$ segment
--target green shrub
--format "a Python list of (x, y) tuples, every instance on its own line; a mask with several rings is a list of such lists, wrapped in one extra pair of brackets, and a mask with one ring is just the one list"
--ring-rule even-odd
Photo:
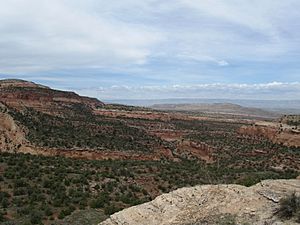
[(90, 204), (90, 207), (93, 208), (103, 208), (104, 206), (104, 202), (102, 200), (98, 199), (94, 200), (92, 200)]
[(219, 225), (235, 225), (237, 224), (235, 216), (230, 214), (226, 214), (222, 216), (217, 220), (216, 224)]
[(0, 211), (0, 222), (2, 222), (6, 221), (6, 218), (4, 217), (4, 213)]
[(58, 218), (59, 219), (64, 219), (66, 215), (65, 216), (65, 211), (63, 210), (59, 213)]
[(121, 209), (119, 209), (114, 205), (109, 205), (104, 208), (104, 212), (106, 215), (110, 215), (114, 213), (119, 211)]
[(42, 216), (41, 212), (37, 211), (32, 211), (31, 215), (30, 216), (30, 222), (33, 224), (42, 224)]
[(280, 200), (280, 207), (278, 211), (276, 212), (281, 219), (290, 219), (293, 217), (295, 217), (300, 223), (300, 196), (298, 196), (294, 193)]
[(52, 209), (48, 206), (46, 206), (44, 210), (45, 215), (49, 217), (49, 215), (50, 217), (53, 213)]
[(103, 192), (104, 193), (100, 193), (98, 197), (90, 202), (90, 207), (93, 208), (103, 208), (105, 204), (109, 202), (109, 195), (107, 193)]
[(8, 198), (4, 198), (3, 200), (2, 198), (1, 204), (3, 208), (7, 208), (10, 204)]

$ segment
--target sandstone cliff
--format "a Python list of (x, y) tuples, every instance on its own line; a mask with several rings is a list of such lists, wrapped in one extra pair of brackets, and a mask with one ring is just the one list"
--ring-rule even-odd
[(1, 102), (10, 107), (19, 110), (21, 110), (27, 107), (32, 108), (36, 110), (50, 114), (59, 114), (64, 112), (68, 108), (73, 106), (77, 106), (86, 107), (90, 109), (94, 109), (102, 106), (105, 104), (96, 99), (82, 96), (80, 96), (73, 92), (63, 91), (51, 89), (45, 86), (26, 81), (20, 80), (0, 80), (0, 102)]
[(0, 103), (0, 151), (4, 150), (8, 152), (15, 152), (16, 150), (20, 150), (20, 148), (25, 148), (24, 146), (28, 144), (28, 142), (25, 138), (25, 134), (23, 130), (17, 125), (12, 117), (7, 113), (6, 113), (8, 109), (4, 105)]
[(114, 214), (107, 220), (98, 225), (189, 225), (212, 224), (254, 224), (258, 225), (269, 224), (299, 224), (292, 220), (288, 221), (282, 221), (273, 213), (279, 208), (279, 200), (290, 193), (296, 192), (296, 194), (300, 194), (300, 180), (265, 180), (251, 187), (246, 187), (238, 185), (206, 185), (179, 189), (170, 193), (161, 195), (151, 202), (129, 208)]
[(274, 126), (268, 126), (257, 125), (253, 126), (242, 126), (238, 131), (238, 133), (242, 135), (246, 135), (259, 138), (262, 137), (266, 138), (270, 140), (274, 143), (281, 144), (288, 146), (300, 147), (300, 135), (299, 133), (292, 130), (281, 130), (279, 126), (278, 127)]

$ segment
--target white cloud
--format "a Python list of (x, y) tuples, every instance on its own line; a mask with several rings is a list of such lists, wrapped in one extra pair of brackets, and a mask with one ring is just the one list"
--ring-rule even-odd
[(279, 57), (299, 50), (299, 42), (300, 32), (298, 31), (300, 15), (299, 12), (300, 6), (300, 2), (295, 0), (282, 1), (276, 0), (262, 0), (246, 1), (228, 0), (224, 1), (218, 0), (178, 0), (178, 4), (185, 9), (189, 16), (186, 20), (190, 23), (183, 23), (177, 32), (172, 32), (171, 37), (173, 41), (174, 51), (188, 53), (192, 56), (217, 58), (239, 61), (271, 61)]
[(84, 89), (78, 90), (79, 93), (96, 97), (100, 99), (153, 99), (176, 98), (218, 98), (225, 99), (223, 98), (240, 99), (282, 99), (291, 100), (300, 98), (300, 82), (282, 83), (284, 82), (272, 82), (268, 83), (248, 84), (239, 83), (225, 84), (218, 83), (206, 84), (184, 85), (176, 84), (178, 85), (164, 86), (143, 86), (139, 87), (127, 86), (119, 86), (115, 85), (111, 87), (105, 87)]
[(229, 64), (227, 61), (223, 60), (219, 61), (218, 60), (218, 65), (221, 66), (228, 66)]
[(227, 66), (230, 64), (225, 60), (220, 60), (210, 56), (198, 54), (197, 56), (196, 54), (189, 52), (184, 52), (177, 55), (177, 57), (181, 60), (192, 61), (190, 60), (202, 63), (205, 62), (211, 62), (217, 65), (222, 66)]
[(227, 1), (213, 0), (181, 0), (184, 4), (188, 6), (197, 10), (205, 15), (217, 18), (231, 23), (238, 24), (245, 26), (258, 31), (272, 30), (273, 26), (269, 18), (270, 14), (270, 10), (278, 10), (278, 6), (284, 5), (280, 2), (283, 2), (269, 0), (259, 1), (261, 0), (248, 1), (226, 0)]
[(97, 13), (92, 13), (92, 8), (82, 9), (68, 1), (64, 1), (54, 0), (50, 1), (30, 0), (24, 1), (20, 0), (4, 1), (2, 0), (0, 10), (0, 30), (1, 34), (0, 41), (0, 72), (13, 72), (17, 71), (21, 72), (57, 69), (66, 68), (87, 67), (87, 68), (95, 66), (100, 67), (131, 64), (144, 64), (151, 52), (151, 47), (161, 40), (162, 36), (154, 29), (136, 24), (127, 23), (107, 17), (105, 14)]
[[(98, 74), (98, 83), (102, 83), (103, 77), (111, 75), (113, 80), (117, 77), (115, 84), (125, 82), (143, 85), (145, 92), (153, 90), (166, 93), (171, 89), (177, 95), (189, 94), (188, 88), (196, 91), (190, 95), (204, 94), (200, 90), (215, 87), (219, 90), (247, 90), (249, 94), (252, 89), (261, 88), (260, 84), (247, 86), (249, 84), (224, 85), (216, 82), (238, 83), (270, 81), (278, 78), (279, 81), (288, 81), (299, 80), (299, 76), (300, 28), (300, 0), (255, 0), (251, 1), (241, 0), (143, 0), (50, 0), (0, 0), (0, 73), (27, 74), (23, 77), (37, 77), (37, 74), (46, 74), (45, 80), (51, 80), (51, 74), (55, 74), (53, 80), (59, 76), (60, 71), (74, 71), (81, 74), (81, 79), (89, 75), (89, 69)], [(216, 83), (184, 88), (180, 85), (169, 88), (175, 83), (180, 83), (183, 79), (185, 83)], [(277, 89), (282, 87), (286, 84), (274, 84), (270, 83), (261, 90)], [(69, 75), (66, 80), (71, 84), (64, 86), (72, 87), (71, 83), (79, 82)], [(130, 86), (122, 88), (119, 93), (134, 91)], [(105, 88), (102, 92), (108, 96), (118, 96)], [(160, 85), (152, 86), (143, 84), (144, 80)], [(270, 66), (258, 71), (262, 64)], [(140, 93), (142, 89), (134, 89), (135, 94)], [(62, 86), (64, 81), (55, 80)], [(294, 88), (289, 82), (286, 87)], [(276, 66), (281, 65), (279, 73)], [(126, 79), (119, 79), (122, 74)], [(261, 73), (264, 78), (258, 78)], [(168, 85), (162, 88), (162, 84)]]

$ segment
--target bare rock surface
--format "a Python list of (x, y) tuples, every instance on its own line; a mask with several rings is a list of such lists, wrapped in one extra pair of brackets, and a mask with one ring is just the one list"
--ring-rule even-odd
[(24, 148), (24, 146), (28, 144), (27, 140), (25, 138), (25, 134), (23, 130), (17, 125), (12, 117), (7, 113), (6, 114), (7, 109), (0, 101), (0, 151), (14, 152), (15, 151), (20, 149), (18, 148)]
[(64, 111), (69, 107), (76, 105), (83, 106), (90, 109), (95, 109), (104, 105), (102, 102), (94, 98), (92, 98), (81, 96), (73, 92), (50, 89), (50, 88), (45, 86), (22, 80), (9, 79), (7, 80), (0, 80), (0, 103), (15, 109), (19, 111), (28, 108), (32, 108), (38, 111), (46, 113), (53, 115), (58, 115)]
[(239, 134), (246, 135), (254, 137), (259, 137), (257, 138), (263, 137), (267, 138), (271, 141), (275, 143), (282, 144), (286, 146), (289, 146), (300, 147), (300, 135), (298, 130), (288, 129), (281, 130), (282, 128), (278, 125), (280, 124), (272, 123), (262, 123), (252, 126), (242, 126), (238, 131)]
[(183, 225), (218, 224), (233, 224), (228, 221), (234, 221), (238, 224), (254, 224), (258, 225), (269, 224), (299, 224), (292, 220), (288, 221), (282, 221), (273, 213), (279, 208), (279, 200), (289, 194), (295, 192), (300, 195), (300, 179), (292, 180), (265, 180), (251, 187), (247, 187), (239, 185), (206, 185), (184, 188), (179, 189), (170, 193), (159, 196), (151, 202), (146, 203), (123, 210), (110, 216), (110, 218), (98, 225)]

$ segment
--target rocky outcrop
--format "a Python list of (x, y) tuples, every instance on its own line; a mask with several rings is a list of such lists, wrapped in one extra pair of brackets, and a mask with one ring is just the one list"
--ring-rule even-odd
[(104, 105), (105, 104), (96, 99), (80, 96), (74, 92), (70, 92), (51, 89), (45, 86), (26, 81), (20, 80), (0, 80), (0, 102), (1, 102), (10, 107), (20, 110), (26, 107), (33, 108), (33, 109), (51, 114), (58, 114), (66, 109), (66, 108), (78, 105), (92, 109), (95, 109)]
[(273, 142), (273, 143), (282, 144), (286, 146), (289, 146), (300, 147), (300, 134), (291, 130), (281, 130), (279, 126), (278, 127), (274, 126), (273, 126), (251, 125), (253, 126), (242, 126), (238, 131), (239, 134), (253, 137), (262, 138), (260, 137), (266, 138)]
[(195, 142), (188, 140), (182, 140), (178, 142), (176, 150), (176, 154), (181, 156), (182, 157), (186, 158), (191, 159), (195, 158), (203, 160), (207, 163), (213, 163), (214, 161), (213, 157), (214, 149), (214, 148), (207, 144), (203, 142)]
[(24, 87), (39, 88), (50, 89), (49, 87), (42, 85), (27, 81), (19, 79), (5, 79), (0, 81), (0, 86), (1, 90), (3, 88), (22, 87)]
[(179, 189), (170, 193), (161, 195), (152, 201), (147, 203), (129, 208), (114, 214), (108, 219), (98, 225), (189, 225), (212, 224), (235, 224), (227, 222), (235, 220), (236, 224), (254, 224), (258, 225), (271, 224), (299, 224), (292, 220), (288, 221), (282, 221), (274, 214), (279, 206), (279, 200), (290, 193), (296, 192), (296, 194), (300, 194), (300, 180), (265, 180), (251, 187), (246, 187), (238, 185), (205, 185)]
[(271, 141), (275, 141), (277, 134), (278, 136), (279, 130), (274, 127), (262, 126), (254, 125), (252, 126), (241, 126), (239, 130), (238, 131), (239, 134), (256, 137), (262, 137), (270, 139)]
[(25, 133), (22, 128), (21, 128), (17, 125), (12, 117), (7, 113), (6, 113), (8, 109), (7, 110), (6, 106), (0, 103), (0, 151), (13, 152), (23, 150), (21, 149), (25, 150), (27, 148), (24, 146), (28, 145), (28, 142), (25, 137)]

